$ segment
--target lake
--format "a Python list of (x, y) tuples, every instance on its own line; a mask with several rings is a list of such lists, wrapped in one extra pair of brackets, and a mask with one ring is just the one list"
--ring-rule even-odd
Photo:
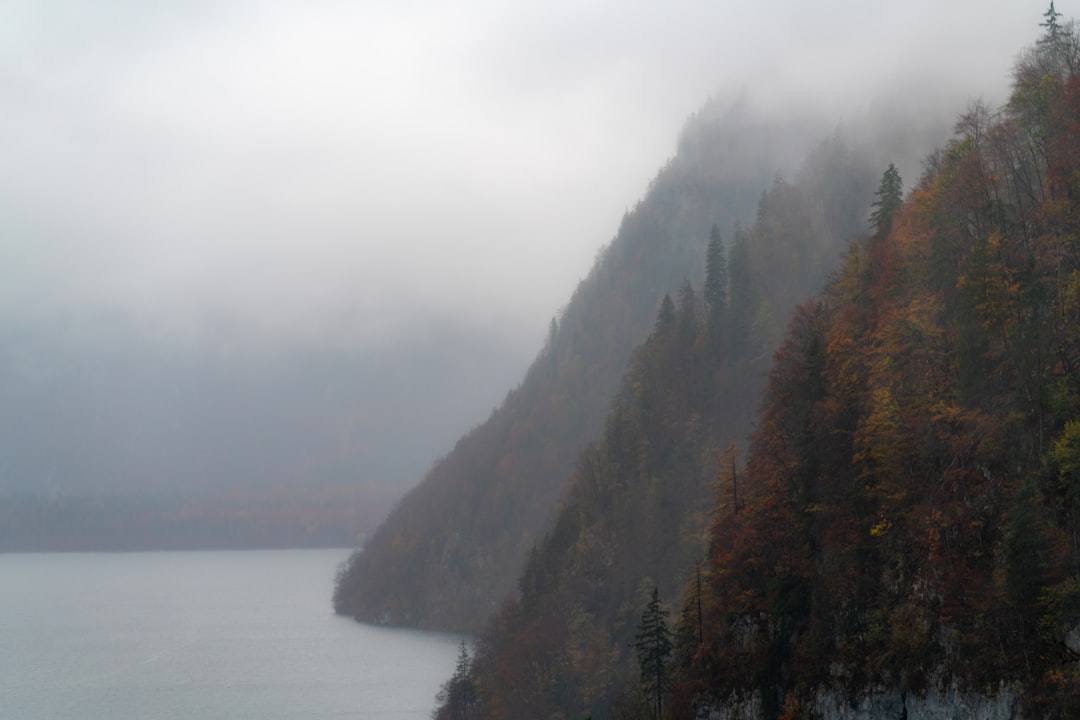
[(461, 637), (364, 625), (333, 615), (330, 602), (335, 567), (347, 557), (349, 550), (299, 550), (106, 554), (0, 554), (0, 717), (27, 720), (73, 718), (84, 720), (338, 719), (415, 720), (429, 719), (439, 687), (453, 673)]

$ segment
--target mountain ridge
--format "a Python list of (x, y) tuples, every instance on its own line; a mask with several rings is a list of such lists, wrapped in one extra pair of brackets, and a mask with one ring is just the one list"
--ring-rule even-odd
[[(984, 717), (1072, 718), (1080, 711), (1080, 201), (1080, 35), (1075, 24), (1049, 25), (1043, 38), (1018, 56), (1010, 102), (996, 112), (977, 102), (958, 118), (952, 140), (928, 158), (924, 174), (901, 204), (892, 165), (880, 177), (869, 230), (847, 248), (823, 290), (796, 307), (774, 356), (746, 463), (724, 444), (724, 369), (740, 370), (730, 349), (710, 356), (725, 341), (738, 348), (740, 313), (727, 314), (727, 325), (710, 322), (717, 300), (700, 309), (691, 286), (661, 306), (651, 337), (637, 351), (601, 439), (582, 454), (561, 514), (530, 557), (517, 598), (507, 601), (480, 635), (469, 671), (455, 675), (436, 717), (763, 718), (845, 720), (888, 715), (928, 720), (961, 711)], [(793, 227), (791, 252), (814, 245), (806, 207), (788, 199), (791, 189), (777, 182), (749, 233), (770, 258), (783, 246), (768, 236), (775, 227)], [(659, 596), (669, 598), (670, 636), (653, 657), (642, 651), (641, 633)], [(729, 275), (727, 312), (737, 292)]]
[(486, 422), (466, 434), (413, 491), (408, 494), (359, 553), (354, 553), (335, 588), (335, 611), (363, 620), (446, 630), (476, 631), (514, 586), (530, 548), (550, 523), (579, 448), (601, 432), (604, 416), (633, 347), (645, 338), (662, 295), (675, 292), (686, 277), (702, 271), (696, 266), (717, 217), (727, 226), (751, 220), (758, 198), (780, 170), (825, 132), (788, 118), (764, 120), (743, 100), (731, 106), (714, 99), (690, 120), (679, 137), (679, 150), (650, 183), (645, 197), (624, 215), (619, 230), (552, 326), (548, 341), (519, 384)]

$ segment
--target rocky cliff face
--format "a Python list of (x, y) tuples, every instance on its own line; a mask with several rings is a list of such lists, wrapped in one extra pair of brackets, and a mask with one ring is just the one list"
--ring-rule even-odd
[(912, 694), (897, 688), (872, 688), (860, 696), (852, 703), (845, 692), (834, 690), (818, 691), (814, 703), (814, 711), (821, 720), (875, 720), (892, 718), (907, 720), (952, 720), (961, 718), (975, 720), (1017, 720), (1021, 717), (1016, 696), (1006, 688), (999, 688), (995, 694), (989, 695), (961, 689), (953, 683), (943, 688), (930, 688), (925, 695)]
[[(908, 693), (899, 687), (872, 687), (855, 696), (838, 688), (819, 688), (801, 709), (803, 714), (797, 716), (823, 720), (1019, 720), (1023, 718), (1017, 695), (1005, 687), (1000, 687), (991, 695), (961, 688), (954, 683), (943, 686), (932, 686), (923, 694)], [(764, 716), (760, 692), (749, 695), (734, 695), (725, 703), (700, 707), (697, 714), (698, 720), (761, 720)]]

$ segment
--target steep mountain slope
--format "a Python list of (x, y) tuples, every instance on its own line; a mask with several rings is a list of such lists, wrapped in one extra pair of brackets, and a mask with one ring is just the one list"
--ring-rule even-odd
[(625, 216), (617, 234), (553, 326), (548, 342), (520, 384), (486, 422), (463, 437), (404, 500), (340, 573), (333, 600), (336, 611), (362, 619), (425, 627), (475, 631), (513, 587), (529, 550), (549, 524), (578, 450), (602, 431), (603, 419), (631, 351), (648, 333), (658, 302), (665, 293), (675, 292), (684, 278), (700, 279), (703, 251), (714, 222), (725, 228), (752, 217), (754, 205), (775, 174), (804, 153), (811, 137), (821, 137), (813, 123), (763, 118), (742, 103), (730, 108), (713, 101), (688, 123), (680, 139), (678, 153), (652, 182), (645, 198)]
[(739, 232), (726, 253), (718, 242), (697, 263), (708, 267), (701, 297), (687, 284), (675, 300), (662, 302), (652, 335), (634, 355), (599, 440), (581, 453), (567, 496), (554, 527), (534, 551), (521, 581), (521, 600), (508, 602), (484, 631), (474, 669), (476, 686), (482, 689), (475, 709), (476, 717), (579, 716), (601, 712), (620, 701), (636, 669), (632, 649), (638, 616), (655, 587), (665, 599), (675, 597), (704, 555), (709, 505), (721, 481), (725, 497), (738, 498), (738, 481), (729, 484), (739, 447), (754, 422), (773, 349), (781, 339), (782, 320), (796, 304), (824, 282), (823, 271), (864, 227), (874, 184), (865, 156), (833, 139), (816, 148), (792, 182), (779, 180), (762, 196), (755, 225)]
[[(1054, 28), (1017, 62), (1013, 100), (1000, 114), (976, 105), (957, 122), (956, 137), (927, 163), (927, 172), (905, 205), (891, 166), (878, 186), (871, 237), (852, 246), (823, 294), (798, 308), (772, 365), (763, 409), (745, 468), (723, 449), (734, 420), (726, 401), (753, 376), (741, 375), (737, 281), (732, 273), (724, 296), (707, 275), (704, 305), (687, 289), (660, 309), (653, 334), (635, 355), (600, 441), (583, 452), (555, 526), (531, 555), (518, 600), (508, 601), (483, 632), (469, 673), (456, 674), (437, 717), (678, 717), (803, 718), (1076, 717), (1080, 710), (1080, 190), (1080, 36), (1071, 25)], [(748, 245), (807, 268), (805, 248), (816, 247), (807, 205), (785, 199), (793, 187), (780, 183), (764, 197)], [(653, 590), (676, 598), (672, 656), (641, 682), (633, 644)], [(782, 298), (787, 283), (773, 264), (761, 297)], [(707, 550), (700, 565), (702, 514), (709, 509)], [(794, 228), (786, 243), (770, 244), (775, 227)], [(730, 253), (729, 274), (741, 251), (738, 238)]]
[(893, 223), (893, 230), (852, 251), (844, 271), (820, 299), (800, 310), (776, 362), (747, 474), (755, 494), (741, 515), (721, 517), (714, 526), (705, 605), (708, 634), (685, 668), (691, 692), (723, 696), (732, 688), (761, 689), (766, 710), (805, 714), (813, 709), (813, 689), (832, 686), (850, 692), (876, 683), (918, 695), (945, 677), (977, 689), (1009, 688), (1020, 694), (1031, 717), (1075, 717), (1078, 711), (1077, 618), (1080, 611), (1080, 548), (1078, 537), (1080, 430), (1080, 140), (1080, 38), (1071, 24), (1048, 35), (1018, 61), (1011, 104), (998, 114), (976, 105), (957, 123), (957, 133)]
[[(955, 139), (933, 159), (919, 187), (876, 236), (851, 250), (841, 274), (818, 300), (801, 307), (776, 358), (747, 469), (748, 502), (739, 512), (716, 512), (702, 598), (703, 637), (682, 634), (679, 694), (685, 701), (728, 706), (742, 693), (742, 709), (771, 717), (853, 717), (871, 688), (890, 691), (901, 717), (929, 717), (908, 699), (963, 692), (996, 696), (998, 716), (1076, 718), (1080, 708), (1080, 353), (1080, 37), (1072, 24), (1053, 28), (1018, 60), (1012, 101), (999, 113), (976, 105), (957, 122)], [(693, 611), (683, 625), (698, 626)]]

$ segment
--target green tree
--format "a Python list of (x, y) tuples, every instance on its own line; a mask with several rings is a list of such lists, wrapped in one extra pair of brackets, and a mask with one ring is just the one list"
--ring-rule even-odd
[(888, 235), (892, 227), (893, 216), (900, 207), (903, 200), (903, 190), (901, 177), (894, 164), (890, 163), (883, 175), (879, 188), (874, 195), (878, 198), (871, 204), (874, 209), (869, 219), (875, 238), (882, 238)]
[(437, 717), (452, 720), (467, 720), (476, 699), (472, 672), (472, 663), (464, 639), (460, 644), (460, 650), (454, 674), (442, 687), (436, 698), (441, 705)]
[(1013, 67), (1013, 88), (1007, 107), (1022, 123), (1026, 130), (1030, 133), (1045, 162), (1052, 164), (1054, 157), (1046, 145), (1049, 119), (1053, 108), (1068, 78), (1080, 69), (1080, 35), (1073, 20), (1063, 24), (1058, 21), (1059, 16), (1052, 4), (1043, 16), (1045, 20), (1039, 25), (1046, 30), (1038, 42), (1022, 51)]
[(711, 230), (706, 257), (706, 275), (704, 289), (704, 294), (710, 316), (715, 316), (723, 317), (726, 310), (727, 296), (727, 270), (725, 254), (722, 238), (718, 227), (714, 224)]
[(709, 352), (715, 357), (721, 354), (723, 331), (727, 316), (727, 303), (728, 285), (727, 266), (722, 238), (718, 227), (714, 224), (711, 231), (706, 256), (706, 273), (704, 289), (704, 297), (707, 309), (707, 340)]
[(665, 294), (661, 302), (657, 315), (654, 327), (654, 333), (659, 335), (669, 332), (671, 328), (675, 325), (676, 313), (675, 305), (669, 294)]
[(1039, 26), (1046, 29), (1046, 37), (1052, 40), (1056, 38), (1059, 27), (1058, 19), (1063, 15), (1056, 11), (1053, 0), (1051, 0), (1048, 10), (1043, 14), (1044, 20)]
[(670, 692), (672, 685), (669, 665), (673, 646), (671, 632), (667, 623), (668, 611), (661, 604), (658, 587), (654, 587), (652, 597), (642, 615), (636, 636), (635, 647), (640, 666), (642, 684), (647, 694), (655, 704), (657, 720), (662, 719), (663, 699)]

